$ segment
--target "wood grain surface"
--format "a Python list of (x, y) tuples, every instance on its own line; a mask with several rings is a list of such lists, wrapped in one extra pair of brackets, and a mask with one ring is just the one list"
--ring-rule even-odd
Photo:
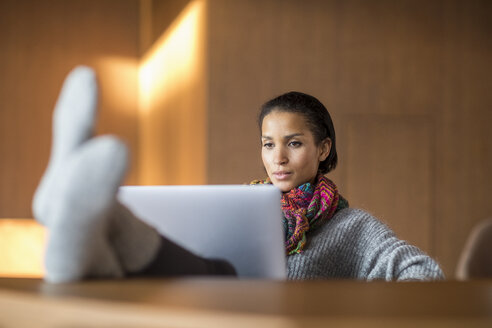
[(325, 327), (332, 324), (341, 327), (464, 327), (489, 327), (492, 322), (492, 281), (479, 281), (471, 283), (450, 282), (428, 283), (392, 283), (376, 282), (370, 283), (342, 281), (284, 282), (203, 278), (199, 279), (135, 280), (90, 281), (72, 284), (52, 285), (33, 279), (0, 279), (0, 326), (5, 327), (29, 326), (35, 322), (37, 327), (69, 326), (104, 327), (120, 326), (131, 327)]

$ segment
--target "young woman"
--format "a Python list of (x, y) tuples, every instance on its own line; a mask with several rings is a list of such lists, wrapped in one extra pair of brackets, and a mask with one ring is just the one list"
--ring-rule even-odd
[[(50, 235), (45, 255), (46, 280), (53, 282), (65, 282), (98, 277), (118, 277), (140, 275), (175, 275), (210, 274), (235, 275), (234, 268), (226, 262), (198, 257), (158, 234), (156, 230), (142, 222), (116, 200), (116, 193), (126, 173), (127, 155), (125, 146), (117, 139), (111, 136), (91, 137), (96, 112), (97, 86), (94, 71), (80, 66), (67, 77), (54, 112), (52, 152), (50, 162), (33, 199), (33, 211), (35, 218), (49, 229)], [(262, 158), (268, 176), (267, 180), (256, 180), (253, 184), (272, 183), (283, 192), (281, 205), (285, 218), (287, 270), (289, 279), (341, 278), (399, 280), (430, 280), (443, 278), (443, 274), (436, 262), (416, 248), (398, 239), (390, 229), (366, 212), (349, 208), (348, 203), (338, 192), (336, 185), (324, 176), (337, 165), (336, 141), (334, 127), (326, 108), (314, 97), (292, 91), (267, 102), (262, 108), (259, 118), (262, 146)]]
[(340, 278), (399, 280), (427, 280), (443, 278), (443, 274), (436, 262), (416, 248), (398, 239), (390, 229), (371, 215), (361, 210), (349, 208), (348, 203), (338, 192), (336, 185), (324, 175), (336, 168), (337, 159), (335, 130), (330, 116), (325, 107), (314, 97), (298, 92), (291, 92), (273, 99), (264, 104), (260, 113), (259, 122), (262, 138), (262, 158), (269, 179), (254, 183), (272, 183), (283, 192), (282, 205), (285, 219), (287, 262), (288, 278), (295, 279)]

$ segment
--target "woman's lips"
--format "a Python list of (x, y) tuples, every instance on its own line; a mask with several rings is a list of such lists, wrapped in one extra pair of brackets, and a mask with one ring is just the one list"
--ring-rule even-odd
[(278, 180), (284, 180), (288, 179), (291, 175), (292, 174), (291, 172), (279, 171), (280, 172), (275, 172), (273, 173), (274, 177)]

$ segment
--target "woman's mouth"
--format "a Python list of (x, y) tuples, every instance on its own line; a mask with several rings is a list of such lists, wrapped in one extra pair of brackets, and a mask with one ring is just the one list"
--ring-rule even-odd
[(274, 172), (273, 174), (277, 181), (278, 180), (285, 180), (289, 178), (292, 174), (291, 172), (283, 171), (276, 171), (278, 172)]

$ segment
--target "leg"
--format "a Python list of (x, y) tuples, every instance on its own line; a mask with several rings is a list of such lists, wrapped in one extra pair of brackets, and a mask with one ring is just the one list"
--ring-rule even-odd
[(97, 85), (94, 73), (88, 68), (77, 68), (70, 74), (65, 83), (54, 113), (52, 153), (48, 167), (36, 192), (33, 202), (33, 211), (37, 220), (49, 228), (49, 239), (46, 251), (46, 280), (53, 282), (68, 282), (90, 277), (120, 277), (126, 275), (156, 275), (160, 276), (190, 274), (234, 274), (234, 269), (228, 264), (219, 260), (206, 260), (187, 251), (158, 234), (156, 230), (139, 220), (127, 209), (116, 200), (116, 193), (126, 171), (127, 157), (126, 147), (114, 137), (100, 137), (91, 139), (96, 109)]
[(87, 277), (122, 277), (125, 271), (119, 262), (113, 249), (108, 241), (107, 235), (110, 228), (109, 215), (115, 201), (115, 195), (126, 170), (126, 147), (113, 137), (99, 137), (86, 142), (66, 162), (59, 174), (58, 183), (54, 184), (51, 191), (51, 195), (54, 200), (48, 224), (49, 236), (45, 259), (46, 269), (46, 280), (53, 282), (65, 282), (77, 280)]
[(61, 167), (67, 158), (79, 147), (92, 136), (93, 127), (93, 123), (95, 119), (97, 106), (97, 85), (95, 73), (90, 68), (80, 66), (73, 70), (67, 78), (63, 86), (53, 114), (52, 141), (52, 146), (50, 158), (46, 171), (41, 180), (34, 197), (32, 206), (34, 215), (37, 220), (44, 225), (48, 224), (47, 220), (51, 215), (52, 208), (54, 205), (52, 194), (52, 189), (57, 183)]
[(167, 276), (184, 275), (231, 274), (235, 271), (223, 261), (204, 259), (193, 254), (158, 234), (155, 230), (133, 216), (133, 214), (116, 201), (117, 190), (124, 177), (127, 159), (125, 146), (114, 137), (104, 136), (89, 140), (67, 161), (62, 174), (63, 178), (53, 188), (52, 195), (57, 201), (57, 205), (53, 207), (53, 215), (49, 221), (50, 236), (46, 254), (46, 280), (53, 282), (66, 282), (80, 280), (84, 278), (136, 276)]

